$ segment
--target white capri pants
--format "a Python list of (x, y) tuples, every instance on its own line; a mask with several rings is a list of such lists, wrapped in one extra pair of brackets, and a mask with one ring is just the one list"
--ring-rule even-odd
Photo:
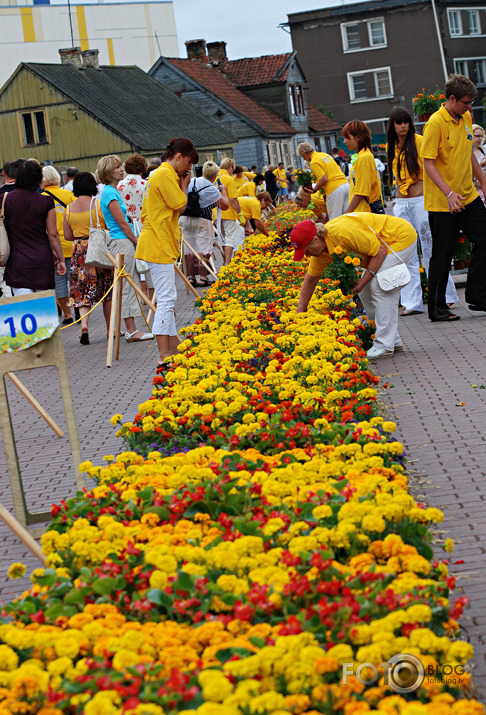
[(177, 298), (177, 291), (175, 281), (175, 273), (174, 264), (164, 264), (148, 262), (153, 283), (157, 302), (157, 306), (152, 329), (153, 335), (167, 335), (172, 337), (177, 335), (177, 331), (174, 311)]
[[(417, 232), (421, 247), (423, 263), (427, 276), (432, 249), (432, 240), (428, 218), (428, 213), (424, 210), (424, 196), (420, 196), (412, 198), (397, 198), (393, 211), (394, 216), (407, 220), (414, 227)], [(401, 290), (400, 301), (405, 309), (424, 313), (424, 308), (419, 268), (420, 264), (417, 251), (408, 265), (411, 276), (411, 282)], [(446, 292), (446, 303), (454, 303), (458, 301), (458, 297), (452, 277), (449, 275)]]
[(326, 194), (326, 203), (329, 220), (331, 220), (344, 214), (349, 204), (349, 183), (346, 183), (339, 186), (328, 196)]
[[(384, 291), (380, 288), (376, 277), (373, 277), (364, 287), (359, 295), (369, 320), (373, 320), (376, 324), (375, 338), (372, 346), (392, 352), (396, 346), (402, 345), (402, 340), (398, 331), (398, 307), (400, 292), (400, 288), (390, 291)], [(407, 248), (395, 253), (408, 265), (417, 251), (416, 246), (416, 240)], [(377, 273), (398, 264), (400, 260), (391, 252), (386, 256)]]
[(223, 219), (221, 222), (223, 236), (222, 237), (222, 243), (223, 247), (230, 247), (236, 250), (244, 247), (245, 235), (244, 228), (235, 220)]

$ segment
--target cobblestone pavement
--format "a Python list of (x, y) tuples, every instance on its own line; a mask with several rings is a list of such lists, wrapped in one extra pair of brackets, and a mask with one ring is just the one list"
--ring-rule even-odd
[[(466, 635), (475, 646), (475, 681), (482, 697), (486, 696), (486, 603), (482, 598), (486, 574), (484, 537), (486, 530), (486, 439), (484, 431), (486, 420), (486, 315), (468, 311), (460, 288), (460, 302), (457, 308), (461, 321), (446, 325), (430, 323), (425, 314), (400, 318), (400, 330), (406, 350), (392, 358), (375, 361), (375, 370), (391, 387), (382, 394), (390, 419), (396, 419), (398, 426), (397, 438), (405, 444), (409, 459), (411, 487), (415, 497), (445, 511), (441, 539), (451, 536), (456, 543), (452, 557), (451, 571), (458, 579), (459, 590), (472, 600), (462, 621)], [(122, 338), (120, 361), (106, 369), (106, 333), (101, 312), (96, 311), (90, 319), (91, 346), (80, 346), (78, 326), (62, 331), (83, 458), (101, 464), (103, 455), (122, 452), (123, 442), (117, 438), (109, 420), (115, 412), (131, 418), (148, 395), (157, 357), (155, 342), (128, 345)], [(75, 485), (67, 435), (58, 439), (10, 384), (8, 391), (29, 506), (37, 512), (74, 493)], [(32, 556), (0, 522), (0, 600), (7, 600), (29, 585), (27, 577), (18, 582), (7, 581), (6, 573), (10, 562), (21, 561), (27, 565), (27, 573), (38, 565)], [(53, 368), (17, 375), (65, 430), (59, 385)], [(192, 323), (197, 315), (192, 299), (178, 284), (177, 327)], [(4, 455), (0, 450), (0, 501), (11, 509), (10, 491)], [(437, 557), (449, 556), (439, 547)]]

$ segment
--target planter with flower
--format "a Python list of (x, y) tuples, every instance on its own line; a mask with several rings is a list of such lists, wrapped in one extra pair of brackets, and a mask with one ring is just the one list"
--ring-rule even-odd
[(425, 122), (429, 119), (431, 115), (439, 109), (446, 98), (442, 91), (438, 87), (432, 92), (423, 90), (416, 95), (413, 99), (413, 111), (420, 122)]
[(470, 262), (471, 245), (465, 234), (462, 231), (459, 236), (458, 240), (456, 244), (453, 256), (453, 264), (455, 270), (462, 270), (468, 267)]

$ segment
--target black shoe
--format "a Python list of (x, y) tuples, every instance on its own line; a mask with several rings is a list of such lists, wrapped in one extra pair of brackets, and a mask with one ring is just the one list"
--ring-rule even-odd
[(74, 308), (74, 313), (75, 319), (76, 321), (80, 319), (80, 317), (79, 308), (77, 307)]
[(71, 317), (63, 319), (62, 324), (65, 325), (69, 325), (73, 323), (74, 321), (75, 320)]
[(470, 310), (475, 311), (482, 312), (486, 312), (486, 306), (484, 306), (469, 304), (468, 307)]
[(88, 345), (90, 344), (90, 340), (88, 331), (87, 330), (83, 330), (81, 333), (80, 340), (80, 344), (84, 345)]

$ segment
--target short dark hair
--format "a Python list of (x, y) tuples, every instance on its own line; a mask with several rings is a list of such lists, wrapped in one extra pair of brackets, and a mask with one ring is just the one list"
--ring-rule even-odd
[(69, 179), (73, 179), (75, 176), (79, 171), (80, 170), (76, 167), (72, 166), (73, 167), (69, 167), (66, 171), (66, 175)]
[(282, 161), (281, 160), (278, 164), (278, 166), (282, 166), (280, 165), (284, 166), (284, 162)]
[(332, 150), (332, 154), (339, 154), (339, 150), (338, 147), (333, 147)]
[(127, 174), (136, 174), (140, 175), (144, 173), (147, 169), (147, 163), (145, 159), (142, 155), (138, 154), (131, 154), (125, 161), (125, 170)]
[(460, 100), (469, 95), (474, 100), (478, 94), (477, 88), (471, 80), (463, 75), (459, 74), (451, 74), (445, 85), (445, 92), (446, 100), (453, 96), (458, 100)]
[(190, 157), (193, 165), (198, 164), (199, 156), (194, 144), (190, 140), (183, 138), (177, 138), (173, 137), (170, 141), (166, 148), (165, 153), (167, 160), (171, 159), (178, 153), (185, 157)]
[(18, 169), (16, 176), (16, 184), (17, 188), (33, 191), (36, 191), (40, 186), (43, 177), (41, 165), (30, 161), (24, 161)]
[(258, 187), (259, 183), (264, 182), (264, 177), (261, 173), (257, 173), (253, 179), (253, 181)]
[(10, 166), (9, 168), (8, 175), (9, 179), (16, 179), (19, 168), (24, 164), (26, 160), (22, 158), (21, 158), (14, 161), (10, 162)]
[(359, 120), (353, 120), (344, 125), (342, 132), (344, 137), (348, 138), (351, 135), (357, 138), (359, 150), (366, 149), (371, 150), (371, 134), (367, 124)]
[(73, 180), (73, 188), (72, 192), (76, 197), (83, 196), (95, 196), (97, 193), (97, 187), (96, 180), (92, 173), (88, 172), (77, 172)]
[(9, 169), (12, 163), (12, 161), (7, 161), (3, 164), (2, 171), (8, 176)]
[(236, 165), (234, 169), (234, 173), (237, 174), (242, 173), (244, 172), (244, 168), (242, 166), (238, 165)]

